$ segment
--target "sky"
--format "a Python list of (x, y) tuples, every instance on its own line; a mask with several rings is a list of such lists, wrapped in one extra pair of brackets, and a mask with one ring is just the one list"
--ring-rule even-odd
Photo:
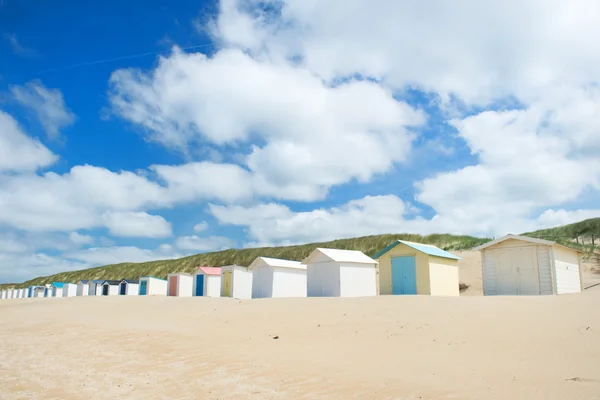
[(501, 2), (426, 0), (310, 0), (132, 1), (0, 0), (0, 282), (20, 282), (37, 276), (107, 264), (171, 258), (224, 249), (301, 243), (384, 233), (448, 233), (492, 237), (560, 225), (600, 216), (600, 67), (600, 3), (595, 0), (508, 0)]

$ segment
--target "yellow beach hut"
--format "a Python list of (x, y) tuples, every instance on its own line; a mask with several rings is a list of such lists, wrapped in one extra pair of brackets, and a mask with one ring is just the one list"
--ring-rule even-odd
[(414, 295), (459, 296), (459, 275), (457, 263), (460, 258), (433, 245), (424, 244), (401, 240), (396, 240), (374, 256), (379, 261), (379, 294), (384, 295)]

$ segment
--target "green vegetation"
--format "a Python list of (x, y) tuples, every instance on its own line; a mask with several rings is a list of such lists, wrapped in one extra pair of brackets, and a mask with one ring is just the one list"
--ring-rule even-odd
[(600, 218), (594, 218), (571, 224), (548, 229), (538, 230), (533, 232), (525, 233), (523, 235), (550, 240), (555, 240), (560, 238), (574, 241), (577, 236), (586, 243), (591, 241), (592, 234), (596, 237), (600, 236)]
[(359, 250), (371, 256), (388, 245), (395, 240), (400, 239), (436, 245), (442, 249), (452, 251), (466, 250), (486, 242), (491, 239), (439, 234), (424, 236), (413, 234), (388, 234), (346, 239), (342, 239), (329, 242), (315, 243), (294, 246), (241, 249), (235, 249), (195, 255), (179, 259), (154, 261), (141, 263), (123, 263), (77, 271), (66, 272), (44, 277), (39, 277), (15, 286), (20, 288), (35, 285), (41, 285), (55, 281), (75, 283), (84, 279), (136, 279), (142, 276), (153, 276), (164, 278), (170, 273), (177, 272), (192, 272), (197, 266), (221, 266), (234, 264), (248, 266), (257, 256), (262, 256), (300, 261), (307, 256), (317, 247)]
[[(435, 245), (445, 250), (454, 251), (467, 250), (491, 240), (487, 238), (477, 238), (469, 236), (458, 236), (446, 234), (437, 234), (425, 236), (413, 234), (386, 234), (293, 246), (243, 249), (235, 249), (195, 255), (179, 259), (137, 263), (123, 263), (77, 271), (67, 272), (33, 279), (18, 285), (0, 285), (0, 287), (14, 286), (19, 287), (26, 287), (34, 285), (41, 285), (55, 281), (64, 282), (76, 282), (83, 279), (136, 279), (142, 276), (154, 276), (164, 278), (171, 272), (192, 272), (197, 266), (221, 266), (234, 264), (248, 266), (257, 256), (262, 256), (295, 260), (302, 260), (317, 247), (359, 250), (371, 256), (395, 240), (400, 239)], [(568, 225), (526, 233), (522, 235), (555, 241), (582, 250), (586, 253), (586, 258), (599, 257), (598, 252), (600, 245), (600, 218), (595, 218)], [(591, 236), (595, 235), (595, 246), (592, 246)]]
[(532, 232), (524, 233), (523, 235), (542, 239), (551, 240), (567, 246), (581, 250), (585, 253), (584, 258), (587, 260), (592, 259), (600, 260), (600, 218), (595, 218), (553, 228), (539, 230)]

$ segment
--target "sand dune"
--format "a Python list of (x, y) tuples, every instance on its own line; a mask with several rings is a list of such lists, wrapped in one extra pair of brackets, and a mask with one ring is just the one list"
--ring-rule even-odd
[(0, 302), (0, 399), (387, 399), (598, 399), (600, 395), (600, 287), (575, 295), (531, 297), (485, 297), (435, 298), (423, 296), (384, 296), (373, 298), (347, 299), (331, 298), (239, 300), (229, 299), (137, 297), (92, 297), (6, 300)]

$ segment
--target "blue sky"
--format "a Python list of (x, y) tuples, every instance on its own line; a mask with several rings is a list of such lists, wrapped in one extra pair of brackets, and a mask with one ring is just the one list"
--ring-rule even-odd
[(0, 2), (0, 146), (0, 257), (0, 282), (18, 281), (60, 271), (124, 261), (144, 261), (236, 247), (298, 243), (381, 233), (457, 233), (491, 236), (520, 232), (600, 216), (598, 201), (600, 154), (598, 71), (589, 68), (600, 55), (581, 40), (600, 29), (586, 17), (595, 6), (582, 0), (565, 6), (578, 24), (563, 24), (561, 6), (531, 15), (542, 0), (508, 1), (509, 15), (493, 8), (481, 10), (473, 0), (452, 8), (436, 1), (424, 18), (421, 7), (408, 1), (357, 1), (347, 8), (334, 1), (272, 0), (273, 7), (264, 7), (255, 0), (118, 2), (114, 1), (51, 2), (4, 0)]

